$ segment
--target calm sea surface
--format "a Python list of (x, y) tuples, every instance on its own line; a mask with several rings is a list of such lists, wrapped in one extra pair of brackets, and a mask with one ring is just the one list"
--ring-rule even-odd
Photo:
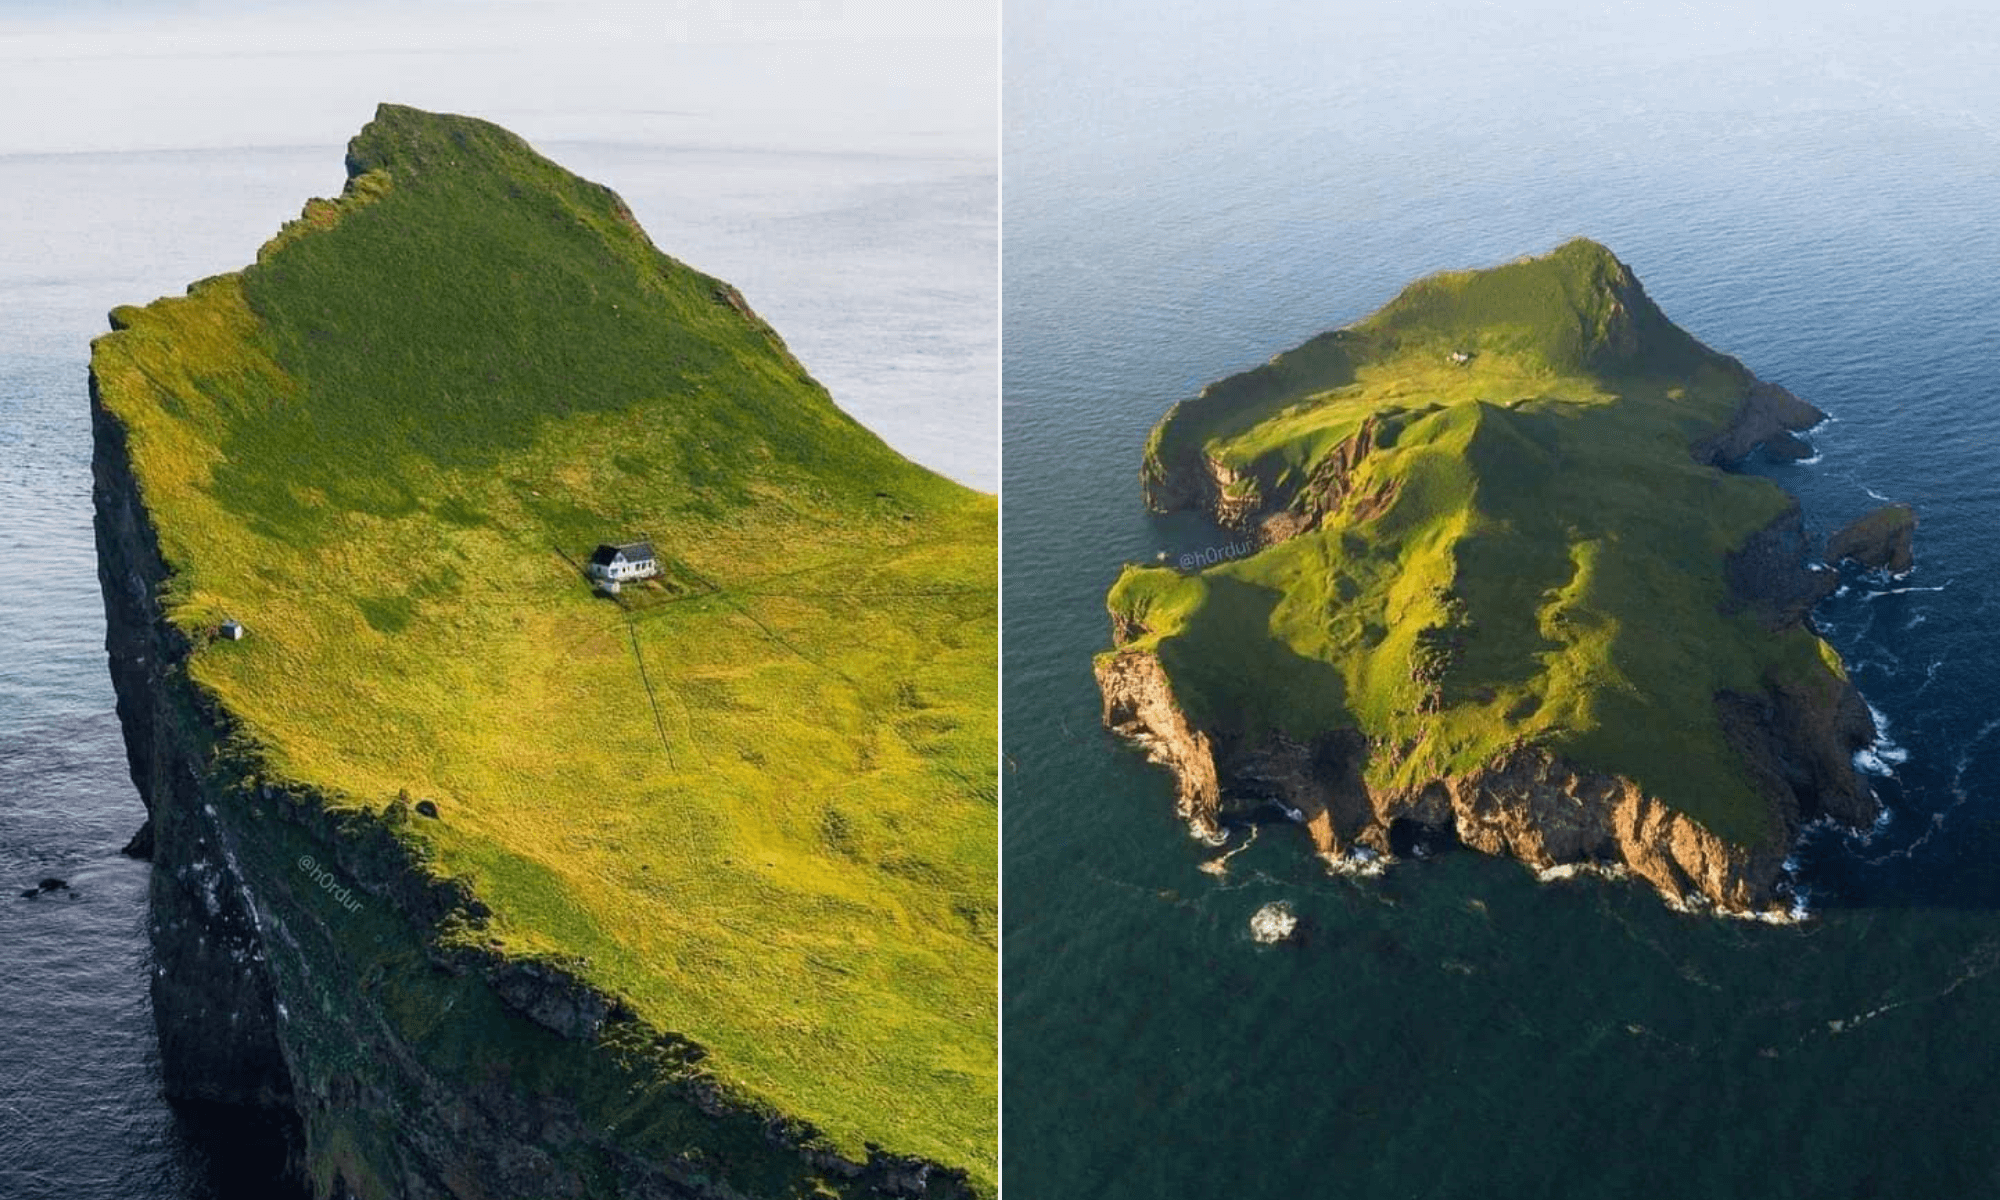
[[(110, 307), (180, 292), (189, 281), (239, 267), (309, 197), (339, 191), (343, 145), (280, 149), (0, 157), (0, 1200), (279, 1199), (269, 1140), (200, 1112), (177, 1112), (162, 1102), (146, 978), (145, 867), (116, 853), (144, 817), (129, 780), (106, 667), (91, 523), (86, 363)], [(995, 487), (995, 181), (992, 160), (939, 154), (729, 153), (655, 145), (545, 142), (539, 148), (575, 171), (617, 187), (663, 250), (735, 283), (849, 411), (916, 460), (987, 491)], [(18, 893), (47, 875), (68, 879), (73, 891), (26, 901)]]
[[(2000, 393), (1999, 91), (1987, 70), (2000, 43), (1992, 19), (1911, 5), (1865, 20), (1845, 10), (1679, 6), (1650, 17), (1435, 5), (1372, 18), (1281, 4), (1253, 19), (1180, 0), (1081, 7), (1009, 0), (1005, 66), (1005, 1180), (1011, 1200), (1294, 1200), (1299, 1197), (1960, 1197), (2000, 1193)], [(1286, 828), (1268, 828), (1216, 878), (1172, 812), (1168, 778), (1101, 732), (1089, 658), (1110, 642), (1101, 598), (1123, 562), (1228, 542), (1218, 530), (1143, 513), (1135, 475), (1146, 430), (1176, 398), (1376, 308), (1417, 275), (1538, 253), (1577, 233), (1598, 238), (1628, 261), (1671, 318), (1831, 412), (1811, 463), (1771, 469), (1823, 532), (1890, 498), (1918, 507), (1918, 570), (1897, 585), (1855, 579), (1819, 616), (1886, 728), (1878, 786), (1893, 815), (1871, 839), (1816, 833), (1798, 856), (1816, 918), (1795, 928), (1676, 916), (1642, 886), (1588, 880), (1541, 885), (1518, 865), (1458, 852), (1367, 880), (1330, 876)], [(1255, 945), (1247, 919), (1275, 899), (1293, 904), (1308, 935), (1292, 946)]]

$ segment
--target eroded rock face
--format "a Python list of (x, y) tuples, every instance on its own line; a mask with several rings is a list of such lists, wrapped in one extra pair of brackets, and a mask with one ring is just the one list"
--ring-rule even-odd
[(1176, 782), (1176, 812), (1200, 834), (1210, 837), (1219, 831), (1220, 791), (1210, 737), (1190, 724), (1176, 702), (1165, 673), (1154, 654), (1140, 652), (1120, 652), (1099, 660), (1095, 670), (1103, 702), (1102, 714), (1104, 725), (1142, 750), (1151, 761), (1167, 768)]
[(1763, 697), (1729, 697), (1726, 714), (1777, 814), (1764, 836), (1749, 845), (1733, 845), (1624, 778), (1584, 769), (1539, 749), (1525, 748), (1477, 770), (1403, 789), (1371, 790), (1362, 777), (1368, 753), (1394, 750), (1368, 747), (1349, 730), (1328, 735), (1313, 746), (1276, 736), (1228, 755), (1218, 783), (1212, 740), (1179, 713), (1153, 656), (1127, 652), (1101, 673), (1109, 725), (1175, 774), (1178, 810), (1200, 834), (1214, 834), (1222, 816), (1274, 800), (1299, 813), (1317, 851), (1337, 857), (1359, 849), (1389, 855), (1399, 821), (1442, 833), (1477, 851), (1511, 857), (1540, 870), (1570, 866), (1623, 869), (1648, 882), (1670, 903), (1744, 914), (1784, 910), (1781, 866), (1804, 821), (1823, 814), (1860, 826), (1874, 820), (1878, 804), (1853, 772), (1848, 756), (1873, 736), (1866, 709), (1850, 686), (1820, 697), (1775, 690)]
[(1777, 459), (1799, 459), (1811, 456), (1813, 450), (1793, 434), (1811, 428), (1826, 419), (1825, 413), (1776, 384), (1758, 381), (1751, 386), (1730, 422), (1722, 429), (1697, 441), (1690, 450), (1696, 460), (1707, 465), (1725, 466), (1741, 461), (1760, 447)]
[(1918, 521), (1914, 510), (1906, 504), (1892, 504), (1878, 508), (1835, 533), (1827, 542), (1826, 559), (1830, 564), (1851, 561), (1868, 568), (1903, 574), (1913, 568), (1913, 533)]
[(1804, 622), (1813, 607), (1837, 589), (1840, 580), (1836, 571), (1811, 569), (1808, 558), (1808, 542), (1799, 505), (1794, 501), (1788, 510), (1725, 557), (1724, 570), (1731, 594), (1730, 606), (1751, 609), (1768, 628), (1774, 631)]
[(154, 590), (166, 574), (156, 538), (129, 475), (125, 431), (98, 402), (92, 379), (93, 487), (99, 580), (107, 614), (106, 647), (131, 774), (150, 816), (131, 844), (155, 859), (149, 882), (149, 919), (153, 964), (149, 987), (160, 1047), (163, 1088), (169, 1097), (285, 1111), (293, 1090), (278, 1038), (273, 988), (255, 919), (204, 804), (201, 780), (188, 763), (173, 695), (163, 679), (188, 650), (186, 641), (159, 613)]

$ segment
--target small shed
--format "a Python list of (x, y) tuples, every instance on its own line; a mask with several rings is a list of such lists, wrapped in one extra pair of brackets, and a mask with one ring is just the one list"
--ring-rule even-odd
[(224, 620), (218, 628), (218, 634), (222, 639), (234, 641), (242, 640), (247, 632), (245, 626), (240, 622), (232, 618)]
[(655, 553), (649, 542), (641, 541), (624, 544), (600, 544), (592, 556), (586, 571), (592, 578), (605, 583), (617, 583), (654, 577), (660, 573)]

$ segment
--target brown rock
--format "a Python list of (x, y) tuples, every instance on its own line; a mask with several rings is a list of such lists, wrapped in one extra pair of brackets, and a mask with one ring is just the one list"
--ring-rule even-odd
[(1828, 540), (1826, 551), (1827, 562), (1837, 564), (1845, 559), (1873, 569), (1885, 569), (1894, 574), (1903, 574), (1913, 567), (1912, 535), (1918, 519), (1909, 505), (1893, 504), (1878, 508), (1840, 530)]
[(1330, 856), (1360, 849), (1390, 854), (1393, 831), (1403, 823), (1449, 835), (1481, 852), (1512, 857), (1538, 870), (1575, 866), (1630, 871), (1677, 907), (1704, 906), (1739, 915), (1783, 911), (1782, 864), (1805, 821), (1827, 814), (1857, 827), (1875, 819), (1879, 805), (1852, 768), (1850, 755), (1873, 735), (1869, 713), (1850, 683), (1832, 678), (1816, 690), (1773, 682), (1756, 695), (1718, 695), (1718, 713), (1773, 813), (1768, 828), (1748, 844), (1734, 844), (1620, 776), (1587, 770), (1536, 746), (1519, 746), (1482, 768), (1400, 789), (1372, 790), (1365, 769), (1371, 754), (1397, 754), (1394, 746), (1372, 745), (1353, 730), (1328, 731), (1308, 744), (1276, 734), (1246, 746), (1196, 728), (1186, 719), (1155, 656), (1126, 650), (1100, 661), (1097, 669), (1107, 727), (1134, 743), (1175, 776), (1177, 810), (1201, 835), (1214, 835), (1224, 812), (1274, 799), (1298, 813), (1317, 850)]
[(1098, 660), (1095, 671), (1103, 702), (1103, 724), (1142, 749), (1150, 760), (1168, 769), (1176, 781), (1176, 811), (1202, 836), (1217, 834), (1220, 793), (1210, 736), (1192, 727), (1176, 703), (1164, 671), (1155, 655), (1138, 651), (1122, 651)]
[(1826, 414), (1778, 385), (1759, 381), (1752, 384), (1727, 425), (1696, 442), (1690, 450), (1696, 461), (1710, 465), (1725, 466), (1743, 460), (1761, 445), (1777, 457), (1794, 459), (1810, 456), (1811, 448), (1790, 434), (1808, 429), (1826, 419)]

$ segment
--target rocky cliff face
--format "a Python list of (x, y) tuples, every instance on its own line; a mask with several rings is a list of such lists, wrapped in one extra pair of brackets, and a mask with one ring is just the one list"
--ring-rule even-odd
[(197, 768), (204, 747), (185, 744), (185, 733), (214, 723), (180, 670), (189, 648), (186, 638), (160, 618), (155, 594), (166, 574), (155, 535), (125, 468), (126, 432), (97, 404), (93, 382), (94, 496), (100, 584), (107, 615), (107, 652), (132, 775), (150, 818), (133, 843), (147, 842), (155, 862), (148, 887), (154, 967), (150, 983), (167, 1094), (174, 1098), (283, 1110), (294, 1098), (279, 1043), (274, 992), (255, 915), (228, 859)]
[(952, 1200), (972, 1194), (962, 1173), (871, 1148), (866, 1162), (833, 1152), (811, 1127), (728, 1096), (701, 1070), (702, 1048), (638, 1022), (618, 1000), (585, 986), (557, 960), (519, 962), (479, 948), (476, 937), (491, 915), (460, 883), (436, 878), (394, 830), (411, 817), (405, 804), (376, 818), (329, 796), (269, 780), (227, 713), (187, 677), (191, 640), (164, 617), (158, 598), (173, 578), (131, 469), (125, 430), (100, 402), (92, 379), (95, 526), (110, 666), (133, 777), (150, 814), (153, 1001), (168, 1095), (287, 1113), (296, 1119), (298, 1164), (317, 1196), (342, 1200), (632, 1197), (667, 1200), (884, 1195)]
[[(1774, 816), (1764, 835), (1748, 845), (1733, 844), (1619, 776), (1587, 770), (1533, 746), (1521, 747), (1473, 771), (1398, 789), (1374, 789), (1366, 782), (1370, 761), (1399, 752), (1348, 730), (1325, 731), (1307, 745), (1279, 734), (1248, 741), (1225, 730), (1196, 729), (1177, 705), (1164, 669), (1152, 653), (1123, 648), (1101, 656), (1096, 665), (1105, 725), (1174, 773), (1178, 810), (1199, 836), (1215, 836), (1224, 817), (1275, 800), (1299, 816), (1319, 852), (1336, 857), (1361, 849), (1390, 856), (1404, 835), (1417, 830), (1544, 870), (1578, 866), (1632, 874), (1648, 883), (1673, 905), (1740, 915), (1781, 914), (1789, 909), (1782, 867), (1804, 824), (1821, 816), (1864, 827), (1879, 814), (1879, 803), (1852, 766), (1853, 755), (1875, 737), (1870, 713), (1852, 683), (1834, 676), (1810, 686), (1769, 678), (1756, 694), (1720, 693), (1714, 698), (1719, 721)], [(1731, 606), (1752, 611), (1774, 633), (1809, 621), (1811, 609), (1839, 584), (1836, 572), (1815, 566), (1796, 503), (1726, 558)], [(1719, 465), (1740, 460), (1761, 446), (1790, 454), (1791, 433), (1822, 421), (1825, 414), (1781, 388), (1760, 382), (1753, 387), (1728, 424), (1690, 448), (1697, 461)], [(1268, 536), (1286, 529), (1280, 514), (1307, 528), (1319, 512), (1358, 501), (1347, 484), (1372, 432), (1366, 426), (1321, 463), (1299, 504), (1250, 516)], [(1148, 503), (1181, 507), (1205, 502), (1217, 522), (1242, 527), (1247, 514), (1218, 504), (1211, 477), (1151, 481)], [(1884, 539), (1871, 533), (1846, 542), (1873, 557)], [(1114, 627), (1114, 640), (1121, 648), (1140, 631)]]
[(1103, 724), (1145, 752), (1149, 760), (1167, 768), (1176, 784), (1176, 812), (1200, 834), (1209, 837), (1219, 832), (1221, 795), (1212, 743), (1207, 734), (1192, 727), (1174, 700), (1171, 686), (1155, 655), (1127, 653), (1101, 658), (1095, 670), (1103, 700)]
[(1756, 697), (1724, 695), (1717, 702), (1724, 721), (1780, 816), (1766, 837), (1747, 847), (1731, 844), (1621, 777), (1585, 770), (1536, 748), (1524, 749), (1469, 773), (1433, 779), (1416, 788), (1374, 790), (1364, 780), (1369, 755), (1394, 752), (1393, 747), (1371, 746), (1349, 731), (1333, 731), (1305, 745), (1279, 735), (1247, 745), (1192, 728), (1175, 705), (1157, 658), (1146, 652), (1121, 652), (1102, 659), (1097, 670), (1107, 726), (1175, 774), (1178, 812), (1204, 838), (1218, 835), (1223, 818), (1275, 800), (1297, 814), (1319, 852), (1334, 857), (1360, 850), (1391, 856), (1404, 830), (1426, 832), (1489, 854), (1511, 856), (1538, 870), (1577, 866), (1626, 871), (1646, 881), (1674, 905), (1744, 915), (1785, 911), (1782, 864), (1804, 823), (1823, 814), (1859, 826), (1874, 820), (1878, 804), (1856, 777), (1849, 758), (1874, 736), (1867, 709), (1849, 686), (1832, 695), (1802, 695), (1777, 687)]
[(1827, 414), (1779, 386), (1759, 380), (1750, 387), (1729, 424), (1696, 442), (1691, 451), (1698, 462), (1711, 465), (1726, 465), (1739, 462), (1761, 447), (1766, 454), (1778, 459), (1794, 460), (1810, 457), (1812, 449), (1794, 434), (1811, 428), (1825, 420)]
[(1827, 542), (1826, 559), (1830, 564), (1851, 561), (1868, 568), (1902, 575), (1914, 566), (1913, 535), (1917, 520), (1915, 512), (1907, 505), (1893, 504), (1878, 508), (1835, 533)]

